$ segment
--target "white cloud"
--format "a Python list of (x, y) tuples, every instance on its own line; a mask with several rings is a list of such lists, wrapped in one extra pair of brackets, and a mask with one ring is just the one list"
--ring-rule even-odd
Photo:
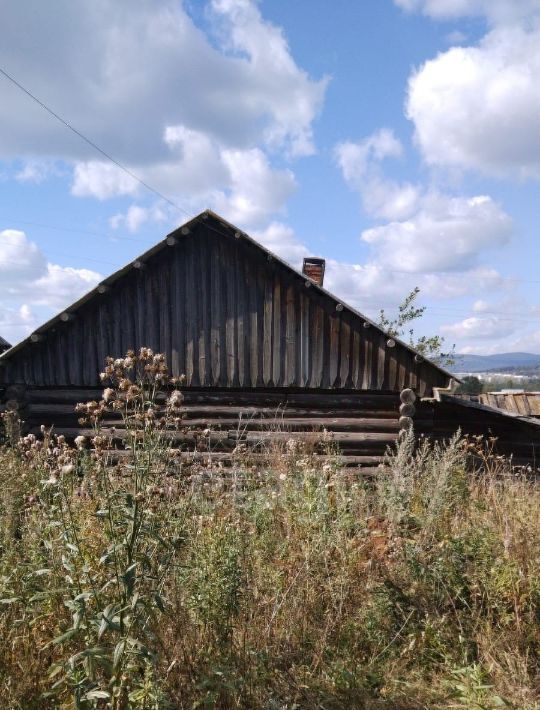
[[(209, 206), (239, 226), (258, 228), (273, 215), (282, 213), (286, 202), (296, 188), (296, 180), (291, 170), (273, 168), (267, 155), (262, 149), (234, 150), (224, 148), (200, 132), (189, 130), (182, 126), (170, 126), (165, 130), (164, 140), (174, 154), (170, 162), (139, 169), (138, 176), (166, 195), (182, 195), (178, 205), (192, 215)], [(72, 192), (77, 195), (92, 195), (101, 200), (125, 194), (140, 195), (139, 185), (123, 172), (108, 163), (93, 161), (77, 165)], [(123, 224), (131, 231), (135, 231), (146, 221), (163, 221), (163, 211), (134, 204), (125, 215), (115, 215), (111, 218), (113, 227)]]
[(367, 213), (375, 217), (392, 221), (363, 231), (361, 240), (373, 246), (375, 261), (385, 268), (411, 272), (422, 272), (468, 270), (477, 266), (480, 254), (488, 249), (503, 245), (509, 240), (512, 229), (512, 220), (489, 196), (481, 195), (470, 197), (454, 196), (408, 183), (398, 183), (384, 176), (380, 162), (387, 157), (400, 157), (402, 146), (391, 131), (384, 129), (357, 143), (349, 142), (338, 144), (335, 153), (344, 178), (351, 188), (359, 193)]
[(222, 158), (229, 175), (229, 189), (213, 198), (211, 202), (218, 212), (234, 223), (244, 227), (256, 227), (262, 225), (270, 215), (282, 211), (285, 203), (296, 188), (296, 182), (293, 173), (289, 170), (273, 170), (270, 166), (267, 158), (261, 150), (253, 149), (248, 151), (223, 151)]
[(103, 200), (116, 196), (134, 195), (140, 190), (140, 184), (126, 172), (115, 165), (107, 162), (93, 160), (91, 161), (77, 163), (74, 169), (73, 182), (71, 190), (72, 194), (79, 197), (86, 197), (91, 196)]
[[(507, 351), (527, 352), (540, 353), (540, 330), (532, 330), (513, 339), (509, 342), (505, 342), (504, 346)], [(506, 350), (499, 350), (499, 352), (503, 352)]]
[(453, 46), (460, 45), (465, 43), (467, 39), (467, 35), (463, 32), (459, 30), (454, 30), (447, 34), (446, 39), (447, 43)]
[(24, 232), (12, 229), (7, 229), (0, 232), (0, 292), (12, 293), (18, 290), (22, 281), (34, 281), (46, 271), (47, 262), (44, 256), (35, 243), (29, 242)]
[(18, 308), (11, 308), (0, 305), (0, 336), (10, 344), (14, 344), (28, 335), (35, 329), (38, 324), (35, 315), (27, 304), (23, 304)]
[(446, 335), (462, 339), (470, 340), (485, 339), (500, 339), (515, 332), (517, 328), (516, 324), (509, 318), (503, 318), (493, 315), (484, 317), (472, 316), (453, 324), (441, 326), (441, 331)]
[(386, 219), (400, 219), (406, 217), (414, 210), (419, 194), (419, 188), (409, 183), (400, 184), (384, 176), (380, 164), (384, 159), (401, 157), (403, 153), (403, 146), (391, 130), (383, 128), (359, 142), (346, 141), (337, 145), (335, 149), (335, 155), (345, 180), (349, 186), (360, 194), (365, 210), (368, 214)]
[(166, 220), (168, 215), (163, 205), (157, 204), (150, 207), (144, 207), (136, 204), (132, 204), (125, 213), (117, 213), (109, 219), (109, 223), (112, 229), (117, 229), (124, 227), (131, 233), (137, 232), (144, 223), (151, 222), (162, 222)]
[(33, 295), (29, 293), (26, 298), (32, 303), (59, 309), (68, 305), (96, 286), (102, 277), (98, 272), (82, 268), (65, 267), (49, 263), (45, 274), (30, 285)]
[(22, 301), (26, 304), (44, 306), (50, 309), (66, 307), (96, 285), (102, 278), (100, 274), (90, 270), (67, 267), (49, 263), (37, 245), (28, 239), (24, 232), (9, 229), (0, 232), (0, 302), (3, 308), (20, 314), (19, 306), (14, 306)]
[(454, 197), (432, 192), (422, 196), (416, 212), (407, 220), (394, 222), (366, 230), (362, 233), (362, 239), (374, 247), (379, 261), (387, 267), (411, 272), (467, 270), (476, 265), (480, 254), (484, 251), (507, 243), (512, 229), (511, 219), (488, 196), (478, 196), (470, 198)]
[[(474, 301), (472, 305), (473, 315), (452, 324), (446, 324), (441, 327), (442, 332), (455, 337), (463, 341), (461, 352), (476, 352), (488, 354), (498, 352), (521, 351), (534, 351), (539, 349), (540, 342), (532, 329), (538, 320), (537, 307), (529, 304), (517, 293), (510, 292), (503, 297), (490, 302), (484, 298)], [(477, 345), (477, 341), (481, 341), (481, 345)]]
[(19, 171), (15, 174), (15, 178), (18, 182), (27, 183), (39, 184), (43, 182), (48, 178), (60, 174), (60, 170), (52, 161), (42, 160), (26, 160)]
[(264, 20), (256, 4), (250, 0), (213, 0), (212, 5), (215, 12), (227, 20), (226, 29), (230, 47), (249, 60), (249, 73), (251, 81), (251, 95), (249, 101), (254, 107), (259, 104), (263, 113), (274, 114), (275, 120), (264, 128), (266, 141), (271, 145), (281, 145), (288, 142), (290, 152), (294, 155), (308, 155), (314, 152), (311, 124), (322, 101), (328, 79), (324, 79), (317, 83), (311, 81), (306, 73), (297, 67), (292, 57), (286, 40), (281, 29)]
[(482, 266), (465, 271), (458, 271), (451, 273), (425, 274), (415, 276), (415, 280), (425, 295), (438, 300), (458, 298), (462, 296), (483, 294), (487, 292), (511, 290), (515, 285), (510, 282), (506, 281), (496, 269)]
[(537, 79), (540, 72), (540, 29), (536, 23), (532, 28), (517, 26), (500, 26), (488, 33), (478, 45), (473, 47), (454, 47), (423, 64), (410, 78), (406, 110), (409, 118), (414, 123), (416, 140), (427, 164), (453, 168), (472, 169), (488, 175), (527, 178), (540, 178), (540, 136), (537, 118), (540, 113), (540, 85)]
[[(162, 134), (165, 125), (182, 125), (202, 132), (228, 148), (247, 149), (259, 145), (301, 156), (313, 152), (312, 124), (323, 103), (327, 80), (313, 80), (296, 64), (281, 30), (263, 17), (256, 2), (249, 0), (214, 1), (209, 18), (220, 39), (216, 47), (194, 23), (180, 2), (169, 0), (102, 0), (96, 4), (78, 0), (58, 0), (53, 15), (46, 3), (35, 3), (30, 14), (24, 4), (11, 3), (2, 10), (2, 55), (14, 76), (86, 135), (123, 162), (138, 166), (158, 163), (168, 157)], [(94, 151), (52, 120), (45, 119), (42, 109), (30, 103), (27, 96), (7, 83), (0, 111), (3, 130), (0, 139), (0, 155), (10, 158), (22, 155), (53, 157), (71, 161), (86, 161), (95, 157)]]
[(309, 249), (297, 240), (293, 229), (289, 226), (280, 222), (273, 221), (266, 228), (262, 230), (253, 231), (249, 234), (272, 252), (276, 254), (299, 270), (302, 265), (302, 259), (309, 254)]
[(483, 16), (493, 23), (506, 23), (532, 17), (540, 11), (540, 3), (536, 0), (394, 0), (396, 5), (409, 12), (420, 12), (434, 19), (442, 20), (455, 19), (462, 17)]

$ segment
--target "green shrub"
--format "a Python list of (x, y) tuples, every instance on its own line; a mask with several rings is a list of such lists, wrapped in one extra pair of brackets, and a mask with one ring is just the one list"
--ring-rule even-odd
[[(540, 611), (540, 486), (483, 457), (483, 470), (471, 473), (468, 443), (457, 436), (444, 446), (405, 438), (389, 456), (374, 484), (344, 478), (337, 459), (323, 466), (295, 436), (256, 465), (241, 453), (231, 469), (206, 468), (198, 464), (180, 473), (167, 431), (181, 426), (181, 393), (164, 396), (169, 383), (163, 359), (147, 350), (108, 364), (106, 397), (83, 410), (96, 429), (93, 441), (71, 446), (49, 432), (0, 451), (0, 686), (3, 707), (16, 709), (57, 707), (102, 708), (352, 708), (539, 707)], [(100, 417), (110, 409), (121, 412), (131, 456), (120, 456), (100, 427)]]

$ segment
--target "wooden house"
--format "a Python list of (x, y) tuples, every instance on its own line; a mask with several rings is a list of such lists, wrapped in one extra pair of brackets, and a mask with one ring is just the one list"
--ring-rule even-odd
[[(280, 427), (272, 426), (272, 437), (296, 436), (316, 440), (323, 428), (341, 450), (347, 466), (372, 468), (415, 413), (415, 397), (429, 399), (452, 384), (452, 375), (428, 360), (323, 288), (324, 262), (319, 259), (307, 260), (302, 274), (217, 215), (208, 210), (182, 226), (137, 259), (104, 280), (89, 293), (0, 356), (0, 400), (5, 408), (17, 409), (28, 431), (38, 431), (39, 424), (54, 425), (56, 431), (72, 437), (81, 430), (73, 409), (76, 402), (99, 398), (99, 374), (106, 356), (119, 357), (144, 345), (165, 354), (172, 376), (185, 375), (185, 409), (189, 421), (211, 427), (216, 456), (226, 455), (240, 437), (256, 446), (271, 433), (262, 431), (269, 420), (279, 418)], [(434, 412), (424, 408), (423, 419), (417, 419), (417, 427), (428, 433), (434, 430)], [(244, 419), (241, 434), (238, 427), (239, 415)]]
[(1, 336), (0, 337), (0, 354), (6, 351), (11, 347), (9, 343)]

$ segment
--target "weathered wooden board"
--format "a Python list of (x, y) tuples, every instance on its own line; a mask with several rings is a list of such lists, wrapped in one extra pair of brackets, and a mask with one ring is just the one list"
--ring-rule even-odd
[(268, 255), (252, 242), (219, 233), (200, 222), (189, 235), (179, 235), (175, 245), (159, 250), (146, 260), (145, 267), (128, 269), (102, 294), (96, 294), (81, 305), (66, 322), (57, 321), (42, 333), (39, 342), (28, 344), (2, 363), (0, 382), (31, 385), (80, 387), (99, 385), (98, 375), (106, 355), (121, 357), (128, 348), (147, 346), (165, 354), (173, 376), (186, 375), (186, 387), (223, 388), (252, 388), (361, 389), (397, 392), (404, 387), (413, 386), (420, 396), (431, 393), (433, 386), (446, 386), (449, 377), (428, 362), (415, 363), (414, 353), (400, 344), (388, 348), (387, 337), (373, 326), (366, 328), (364, 320), (314, 287), (306, 288), (306, 280)]

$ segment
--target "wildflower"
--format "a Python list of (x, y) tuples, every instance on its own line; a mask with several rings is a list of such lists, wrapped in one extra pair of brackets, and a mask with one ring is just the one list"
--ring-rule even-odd
[(283, 481), (287, 479), (287, 475), (285, 473), (281, 473), (279, 476), (279, 480)]
[(74, 442), (77, 449), (81, 450), (85, 447), (87, 440), (85, 436), (81, 435), (80, 435), (75, 438)]
[(103, 393), (103, 401), (107, 403), (113, 400), (115, 396), (115, 391), (111, 388), (106, 388)]
[(287, 452), (291, 453), (295, 453), (298, 449), (298, 441), (294, 439), (288, 439), (286, 443), (286, 448)]
[(125, 396), (127, 402), (136, 398), (141, 394), (141, 390), (140, 389), (137, 385), (130, 383), (127, 390)]
[(63, 466), (60, 470), (61, 474), (64, 475), (68, 475), (74, 472), (75, 469), (74, 465), (70, 463)]
[(174, 390), (171, 394), (168, 401), (169, 406), (176, 408), (180, 407), (182, 405), (184, 398), (182, 394), (179, 390)]

